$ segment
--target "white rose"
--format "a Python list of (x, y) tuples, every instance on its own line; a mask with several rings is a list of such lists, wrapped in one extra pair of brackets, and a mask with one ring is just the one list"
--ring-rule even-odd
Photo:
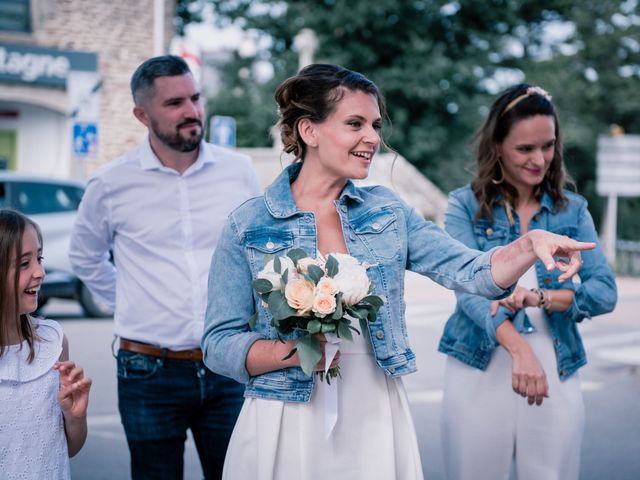
[(265, 279), (271, 282), (273, 286), (272, 291), (282, 291), (282, 285), (281, 278), (286, 269), (289, 271), (288, 275), (288, 279), (297, 278), (298, 275), (292, 260), (288, 257), (284, 256), (285, 257), (279, 257), (281, 265), (281, 274), (274, 271), (274, 259), (272, 259), (266, 263), (264, 268), (258, 273), (257, 278), (261, 279)]
[(334, 312), (336, 308), (336, 300), (334, 295), (328, 295), (320, 294), (315, 297), (313, 304), (312, 311), (320, 317), (324, 317)]
[(296, 278), (288, 282), (285, 288), (285, 297), (289, 306), (297, 310), (298, 315), (306, 315), (311, 311), (314, 300), (315, 285), (311, 282), (300, 278)]
[(323, 267), (322, 263), (318, 260), (310, 257), (306, 257), (299, 260), (298, 259), (297, 265), (299, 272), (303, 274), (306, 274), (310, 265), (315, 265), (321, 268), (323, 268)]
[(367, 275), (366, 270), (357, 260), (349, 255), (343, 254), (332, 254), (339, 262), (338, 273), (333, 277), (338, 286), (339, 291), (343, 293), (342, 299), (345, 304), (350, 305), (354, 305), (361, 301), (368, 294), (370, 286), (370, 281)]

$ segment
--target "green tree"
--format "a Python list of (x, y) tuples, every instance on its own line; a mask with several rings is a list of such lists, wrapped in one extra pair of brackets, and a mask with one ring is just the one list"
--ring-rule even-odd
[[(618, 124), (628, 132), (640, 132), (640, 98), (636, 94), (640, 72), (637, 0), (593, 0), (462, 0), (454, 1), (432, 0), (290, 0), (286, 2), (274, 0), (209, 0), (221, 25), (233, 24), (271, 39), (269, 48), (259, 51), (254, 59), (237, 56), (223, 68), (224, 92), (209, 103), (212, 112), (237, 116), (239, 143), (244, 146), (269, 145), (269, 130), (276, 118), (272, 95), (276, 85), (296, 71), (299, 63), (293, 48), (294, 37), (302, 28), (313, 28), (320, 42), (314, 61), (338, 63), (366, 74), (380, 86), (387, 99), (391, 127), (384, 131), (389, 143), (446, 192), (469, 181), (470, 156), (469, 143), (499, 89), (508, 86), (500, 78), (539, 84), (552, 93), (561, 116), (568, 166), (581, 192), (587, 196), (598, 222), (601, 200), (595, 193), (596, 136), (607, 133), (611, 124)], [(621, 237), (640, 238), (640, 220), (626, 218), (628, 212), (638, 208), (637, 199), (621, 202)], [(268, 61), (273, 65), (274, 77), (264, 85), (257, 82), (250, 66), (256, 61)], [(553, 39), (554, 27), (571, 27), (565, 38)]]

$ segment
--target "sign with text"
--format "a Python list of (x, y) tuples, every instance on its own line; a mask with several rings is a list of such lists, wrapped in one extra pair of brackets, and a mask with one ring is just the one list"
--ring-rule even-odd
[(612, 195), (621, 196), (640, 196), (640, 135), (620, 135), (616, 136), (600, 136), (598, 140), (597, 163), (597, 182), (596, 186), (598, 194), (604, 196)]
[(93, 53), (54, 49), (28, 45), (19, 45), (0, 43), (0, 81), (6, 81), (62, 87), (65, 86), (70, 71), (84, 71), (97, 72), (97, 54)]

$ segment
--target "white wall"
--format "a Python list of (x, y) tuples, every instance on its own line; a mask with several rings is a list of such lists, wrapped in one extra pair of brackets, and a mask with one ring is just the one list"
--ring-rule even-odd
[(18, 118), (0, 118), (0, 129), (17, 130), (17, 153), (16, 170), (20, 172), (41, 175), (59, 177), (71, 177), (71, 125), (67, 118), (59, 112), (33, 105), (22, 103), (1, 101), (0, 110), (14, 110), (19, 112)]

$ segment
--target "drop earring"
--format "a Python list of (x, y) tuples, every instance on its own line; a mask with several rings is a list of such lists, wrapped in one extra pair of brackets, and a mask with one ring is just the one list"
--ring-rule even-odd
[(501, 184), (504, 180), (504, 173), (502, 165), (500, 161), (500, 159), (498, 159), (497, 163), (498, 163), (501, 176), (499, 180), (492, 178), (491, 181), (493, 184), (497, 185)]

